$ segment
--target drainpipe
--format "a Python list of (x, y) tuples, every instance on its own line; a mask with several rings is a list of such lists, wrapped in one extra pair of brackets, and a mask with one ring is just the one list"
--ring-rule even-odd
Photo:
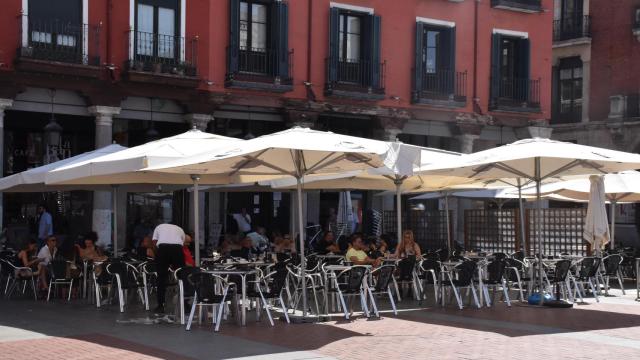
[(312, 44), (312, 34), (313, 4), (313, 0), (308, 0), (308, 18), (307, 25), (308, 23), (307, 36), (307, 71), (306, 82), (310, 84), (311, 82), (311, 66)]
[(115, 66), (113, 65), (112, 52), (111, 45), (112, 47), (112, 41), (111, 37), (113, 30), (113, 26), (112, 22), (113, 16), (113, 0), (107, 0), (107, 14), (106, 39), (105, 43), (106, 49), (106, 58), (104, 62), (109, 72), (110, 77), (112, 81), (115, 80)]
[(480, 101), (478, 97), (478, 52), (478, 29), (479, 23), (478, 19), (479, 17), (479, 6), (480, 0), (475, 0), (474, 5), (474, 39), (473, 72), (473, 111), (478, 114), (482, 115), (482, 109), (480, 105)]

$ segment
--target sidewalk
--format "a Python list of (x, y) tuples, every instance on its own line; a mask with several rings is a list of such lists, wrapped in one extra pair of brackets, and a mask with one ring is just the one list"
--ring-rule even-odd
[[(536, 359), (549, 357), (569, 359), (640, 358), (640, 303), (634, 301), (636, 292), (628, 291), (626, 296), (601, 298), (601, 303), (596, 304), (594, 298), (586, 299), (589, 304), (577, 305), (572, 309), (557, 309), (533, 307), (515, 301), (510, 309), (502, 302), (491, 308), (458, 310), (452, 306), (443, 309), (427, 302), (422, 309), (415, 301), (402, 301), (399, 316), (386, 312), (381, 320), (358, 317), (350, 322), (335, 317), (333, 321), (317, 324), (286, 324), (280, 321), (272, 328), (263, 316), (263, 322), (255, 323), (253, 314), (249, 315), (247, 327), (238, 327), (232, 320), (223, 324), (219, 333), (212, 333), (209, 325), (194, 328), (189, 333), (177, 324), (147, 324), (149, 315), (136, 305), (121, 315), (113, 305), (99, 309), (79, 301), (68, 303), (59, 300), (48, 303), (24, 299), (0, 300), (0, 359), (155, 359), (205, 359), (238, 358), (318, 359), (322, 358), (363, 359), (421, 358), (468, 359), (509, 358)], [(390, 308), (381, 302), (380, 309)]]

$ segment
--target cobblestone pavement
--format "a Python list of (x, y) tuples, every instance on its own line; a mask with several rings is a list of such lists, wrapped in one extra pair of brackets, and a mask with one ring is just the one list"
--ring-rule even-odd
[[(24, 299), (0, 300), (0, 359), (172, 359), (257, 358), (303, 359), (324, 358), (355, 359), (430, 358), (457, 359), (519, 358), (524, 359), (558, 357), (568, 359), (640, 358), (640, 303), (635, 302), (635, 293), (624, 296), (608, 297), (597, 303), (592, 298), (572, 309), (559, 309), (532, 307), (515, 301), (510, 309), (502, 302), (491, 308), (458, 310), (451, 306), (444, 308), (428, 303), (421, 307), (414, 301), (403, 301), (398, 316), (384, 311), (382, 319), (367, 319), (359, 315), (350, 321), (341, 320), (338, 316), (327, 322), (314, 324), (287, 324), (278, 321), (275, 327), (270, 327), (265, 319), (256, 323), (251, 313), (247, 327), (238, 327), (232, 319), (224, 323), (219, 333), (212, 333), (209, 325), (197, 326), (189, 333), (176, 324), (154, 324), (153, 317), (135, 305), (123, 315), (113, 305), (98, 309), (80, 301), (47, 303)], [(382, 301), (380, 309), (389, 309)]]

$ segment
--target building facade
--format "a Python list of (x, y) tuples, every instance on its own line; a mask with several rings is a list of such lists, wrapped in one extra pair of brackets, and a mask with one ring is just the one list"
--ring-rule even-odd
[[(403, 0), (402, 6), (383, 0), (352, 0), (335, 2), (327, 0), (66, 0), (8, 0), (3, 3), (0, 40), (0, 105), (4, 175), (116, 142), (129, 147), (192, 127), (234, 137), (250, 138), (297, 125), (379, 139), (396, 140), (469, 153), (531, 136), (549, 136), (548, 122), (551, 117), (551, 28), (553, 1), (549, 0)], [(98, 192), (79, 194), (55, 194), (57, 211), (79, 218), (74, 223), (92, 224), (104, 240), (110, 238), (110, 194)], [(127, 205), (127, 227), (123, 215), (120, 237), (128, 237), (141, 218), (175, 218), (178, 208), (187, 209), (184, 195), (123, 194), (119, 202)], [(25, 222), (43, 195), (4, 194), (3, 225)], [(233, 201), (247, 195), (230, 195), (226, 202), (249, 201), (255, 215), (267, 223), (273, 220), (279, 203), (287, 201), (282, 195), (261, 195)], [(310, 222), (320, 222), (322, 195), (310, 193), (307, 217)], [(220, 194), (209, 195), (207, 213), (216, 216)]]
[[(556, 0), (554, 8), (552, 115), (551, 123), (554, 138), (561, 140), (637, 153), (640, 149), (640, 104), (638, 99), (640, 88), (640, 0), (624, 0), (615, 2), (615, 6), (608, 0)], [(622, 205), (617, 211), (616, 240), (629, 245), (637, 241), (635, 205)]]

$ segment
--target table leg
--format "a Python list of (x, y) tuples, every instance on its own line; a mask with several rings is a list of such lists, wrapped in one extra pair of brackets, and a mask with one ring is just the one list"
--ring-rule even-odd
[(241, 320), (241, 324), (242, 326), (246, 326), (246, 280), (246, 275), (242, 275), (241, 277), (242, 285), (242, 291)]
[(327, 272), (324, 272), (324, 309), (327, 316), (329, 316), (330, 311), (329, 308), (328, 289), (328, 276)]

